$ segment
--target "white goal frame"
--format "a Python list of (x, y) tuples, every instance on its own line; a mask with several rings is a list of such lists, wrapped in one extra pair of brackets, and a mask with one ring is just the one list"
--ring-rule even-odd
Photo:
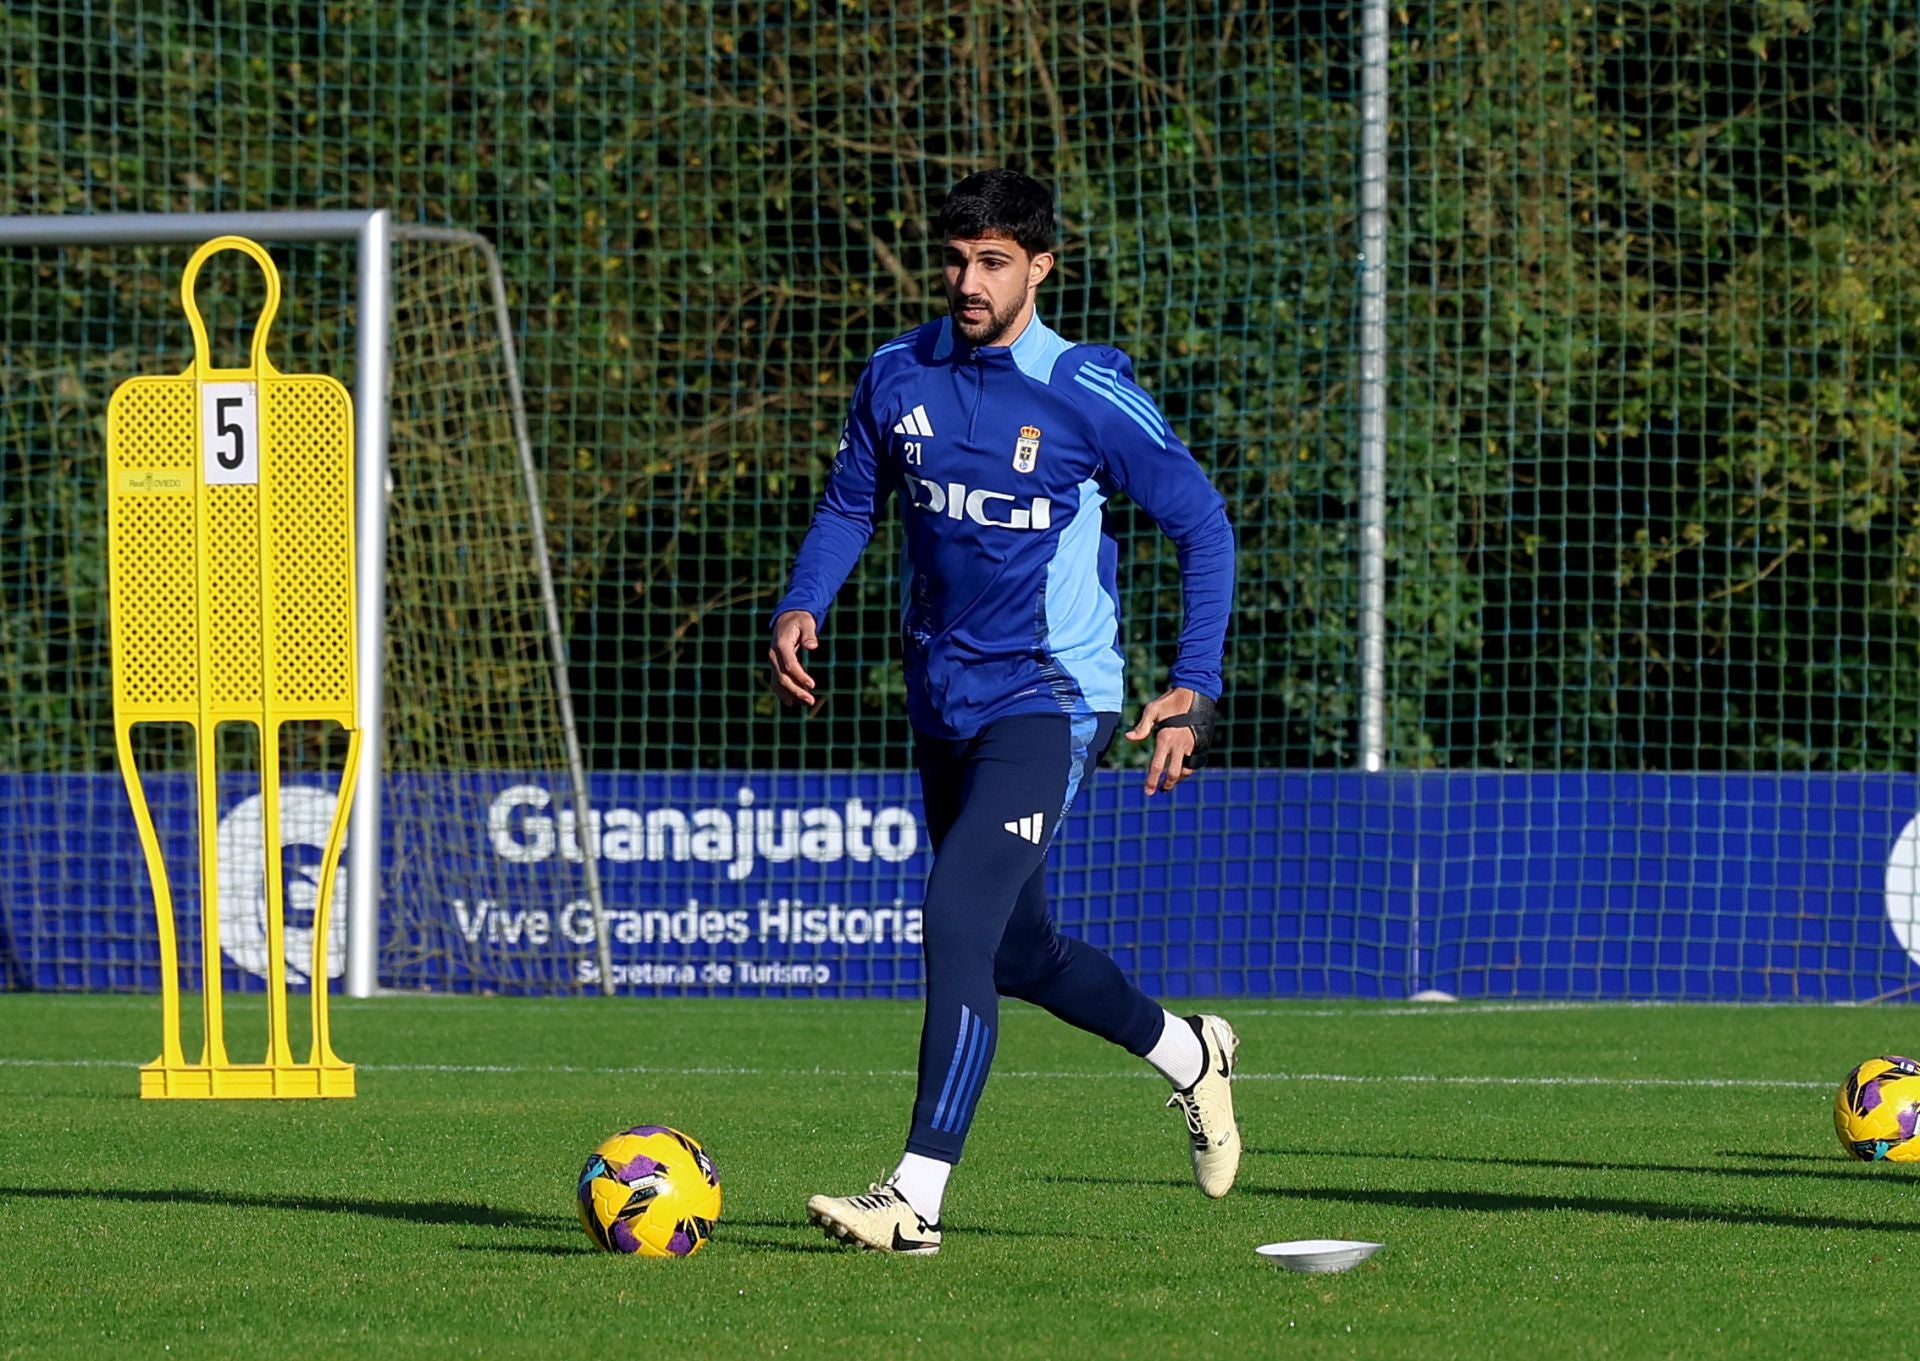
[[(261, 212), (0, 216), (0, 248), (199, 244), (222, 235), (238, 235), (262, 242), (355, 242), (357, 303), (355, 410), (357, 676), (365, 774), (357, 785), (348, 841), (347, 955), (343, 990), (348, 997), (370, 997), (377, 993), (381, 888), (384, 633), (389, 394), (393, 241), (428, 240), (474, 247), (487, 260), (495, 319), (503, 350), (514, 432), (529, 502), (530, 522), (550, 644), (551, 661), (579, 827), (590, 827), (590, 797), (568, 679), (565, 645), (501, 264), (492, 244), (476, 232), (394, 223), (388, 209)], [(590, 855), (582, 864), (592, 909), (603, 993), (614, 992), (609, 941), (598, 867)]]

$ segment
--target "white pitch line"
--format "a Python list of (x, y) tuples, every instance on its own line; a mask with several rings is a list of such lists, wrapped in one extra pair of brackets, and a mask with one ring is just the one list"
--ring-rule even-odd
[[(1832, 1084), (1820, 1081), (1785, 1079), (1692, 1077), (1684, 1078), (1534, 1075), (1369, 1074), (1305, 1072), (1240, 1072), (1233, 1075), (1236, 1081), (1291, 1083), (1390, 1084), (1515, 1087), (1690, 1088), (1771, 1090), (1827, 1090)], [(362, 1071), (458, 1075), (577, 1075), (699, 1077), (913, 1078), (916, 1072), (904, 1069), (838, 1069), (819, 1067), (510, 1065), (472, 1064), (359, 1064)], [(1104, 1072), (996, 1069), (993, 1076), (1004, 1079), (1060, 1081), (1157, 1080), (1150, 1071)], [(0, 1068), (138, 1068), (135, 1060), (0, 1058)]]
[(1564, 1075), (1458, 1075), (1412, 1074), (1376, 1075), (1298, 1072), (1264, 1074), (1235, 1072), (1234, 1080), (1268, 1080), (1307, 1083), (1315, 1082), (1380, 1084), (1395, 1083), (1477, 1086), (1547, 1086), (1629, 1088), (1679, 1088), (1829, 1090), (1833, 1084), (1815, 1080), (1691, 1077), (1687, 1078), (1619, 1077)]
[(1648, 1000), (1507, 1002), (1503, 1001), (1465, 1001), (1413, 1003), (1380, 1003), (1358, 1000), (1339, 1007), (1238, 1007), (1227, 1001), (1216, 1005), (1222, 1014), (1234, 1017), (1329, 1018), (1363, 1020), (1379, 1017), (1447, 1017), (1519, 1015), (1560, 1012), (1615, 1011), (1673, 1007), (1683, 1005), (1706, 1006), (1705, 1002), (1690, 1004)]
[[(1364, 1021), (1375, 1018), (1450, 1018), (1686, 1008), (1730, 1008), (1735, 1005), (1748, 1012), (1771, 1006), (1805, 1011), (1809, 1003), (1741, 1004), (1653, 1000), (1519, 1001), (1484, 999), (1415, 1003), (1360, 999), (1332, 1002), (1321, 998), (1276, 1004), (1268, 998), (1255, 1005), (1237, 1005), (1232, 998), (1164, 999), (1178, 1010), (1199, 1005), (1232, 1018), (1332, 1019)], [(332, 1005), (349, 1013), (415, 1005), (438, 1009), (464, 1005), (499, 1007), (513, 1011), (564, 1010), (577, 1014), (610, 1000), (637, 1003), (684, 1002), (719, 1011), (743, 1010), (758, 1013), (813, 1014), (850, 1002), (916, 1004), (919, 998), (620, 997), (505, 997), (470, 994), (391, 991), (370, 999), (335, 998)], [(72, 995), (61, 995), (59, 1006), (75, 1009), (148, 1010), (156, 1005), (151, 994)], [(1023, 1005), (1004, 1008), (1002, 1021), (1052, 1020), (1041, 1008)]]
[[(1859, 1006), (1854, 1002), (1724, 1002), (1677, 999), (1517, 999), (1478, 997), (1423, 1002), (1381, 998), (1244, 998), (1210, 996), (1163, 998), (1175, 1010), (1199, 1006), (1232, 1017), (1365, 1019), (1375, 1017), (1463, 1017), (1679, 1009), (1755, 1012)], [(438, 1010), (462, 1005), (513, 1010), (564, 1010), (576, 1013), (611, 1002), (643, 1004), (686, 1003), (703, 1009), (793, 1013), (813, 1013), (845, 1005), (918, 1004), (919, 997), (783, 997), (675, 995), (657, 996), (623, 995), (610, 999), (596, 995), (553, 996), (383, 990), (371, 998), (333, 997), (333, 1005), (356, 1012), (419, 1005)], [(64, 993), (55, 997), (61, 1008), (150, 1009), (157, 1005), (155, 994), (129, 993), (94, 994)], [(1007, 1006), (1003, 1019), (1049, 1018), (1038, 1006)], [(47, 994), (0, 994), (0, 1007), (15, 998), (45, 1001)]]

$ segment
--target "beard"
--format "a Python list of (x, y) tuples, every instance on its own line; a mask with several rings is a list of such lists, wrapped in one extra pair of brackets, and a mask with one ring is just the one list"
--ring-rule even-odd
[[(995, 311), (990, 298), (968, 299), (949, 296), (950, 313), (955, 329), (972, 347), (981, 348), (998, 344), (1009, 328), (1020, 309), (1020, 300), (1011, 303), (1004, 313)], [(987, 315), (982, 320), (970, 323), (963, 319), (962, 310), (970, 301), (985, 307)]]

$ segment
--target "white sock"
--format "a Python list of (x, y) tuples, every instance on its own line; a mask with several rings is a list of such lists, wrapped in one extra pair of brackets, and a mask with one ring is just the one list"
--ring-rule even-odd
[(1188, 1021), (1163, 1010), (1164, 1021), (1162, 1035), (1146, 1056), (1146, 1060), (1166, 1077), (1176, 1089), (1184, 1090), (1199, 1080), (1205, 1070), (1205, 1054), (1198, 1035)]
[(889, 1181), (917, 1214), (929, 1227), (938, 1225), (945, 1188), (954, 1164), (912, 1153), (907, 1151)]

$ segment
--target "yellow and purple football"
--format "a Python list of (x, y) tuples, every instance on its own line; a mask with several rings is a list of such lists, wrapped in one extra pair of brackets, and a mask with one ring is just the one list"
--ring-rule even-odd
[(586, 1160), (577, 1183), (577, 1207), (582, 1224), (597, 1246), (606, 1251), (650, 1257), (690, 1257), (704, 1245), (721, 1213), (722, 1193), (715, 1165), (698, 1142), (678, 1130), (662, 1126), (640, 1126), (619, 1133), (601, 1143)]
[(1866, 1161), (1920, 1162), (1920, 1140), (1916, 1140), (1916, 1126), (1920, 1121), (1920, 1065), (1908, 1057), (1884, 1056), (1865, 1060), (1849, 1073), (1837, 1093), (1834, 1108), (1835, 1127), (1841, 1145), (1851, 1157)]

